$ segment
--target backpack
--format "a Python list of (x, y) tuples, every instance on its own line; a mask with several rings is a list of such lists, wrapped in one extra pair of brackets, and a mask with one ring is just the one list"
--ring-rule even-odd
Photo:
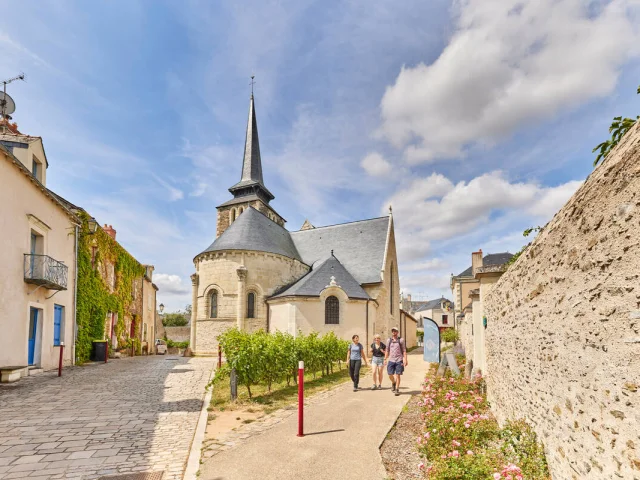
[[(402, 352), (403, 356), (406, 352), (406, 347), (404, 343), (405, 342), (400, 342), (400, 340), (403, 340), (402, 337), (398, 336), (398, 342), (400, 346), (401, 350), (401, 354)], [(387, 342), (387, 348), (390, 352), (390, 347), (393, 339), (390, 337)]]

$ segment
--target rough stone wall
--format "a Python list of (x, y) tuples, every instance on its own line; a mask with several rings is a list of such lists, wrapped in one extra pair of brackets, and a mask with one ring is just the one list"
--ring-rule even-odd
[(271, 207), (260, 200), (254, 200), (218, 208), (216, 234), (216, 238), (220, 236), (230, 225), (233, 219), (237, 218), (241, 214), (240, 209), (245, 210), (251, 206), (284, 228), (286, 221), (278, 214)]
[(190, 326), (168, 326), (170, 327), (165, 327), (165, 331), (167, 338), (175, 342), (182, 342), (190, 340)]
[(230, 208), (219, 208), (217, 214), (216, 235), (216, 239), (229, 227), (230, 221)]
[(483, 304), (489, 325), (486, 330), (487, 382), (489, 398), (500, 421), (523, 417), (533, 425), (544, 444), (553, 479), (640, 479), (640, 127), (639, 123), (626, 135), (618, 146), (538, 236), (527, 250), (490, 291)]
[(197, 322), (197, 339), (196, 341), (197, 355), (202, 356), (217, 355), (218, 349), (218, 345), (217, 336), (230, 328), (235, 327), (235, 320), (210, 319), (206, 320), (201, 320)]

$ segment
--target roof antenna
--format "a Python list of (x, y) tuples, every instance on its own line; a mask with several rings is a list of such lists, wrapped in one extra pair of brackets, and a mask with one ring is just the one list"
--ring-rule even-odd
[(332, 248), (331, 252), (331, 256), (334, 256), (334, 251)]
[[(11, 119), (11, 115), (15, 110), (15, 103), (11, 97), (6, 93), (6, 86), (11, 83), (17, 80), (25, 80), (25, 76), (24, 73), (20, 73), (18, 76), (2, 81), (3, 86), (3, 90), (0, 96), (0, 105), (1, 111), (0, 116), (0, 120), (3, 120), (7, 122)], [(5, 129), (4, 125), (2, 128)]]
[(254, 82), (255, 75), (252, 75), (251, 78), (251, 83), (250, 81), (251, 89), (251, 96), (253, 99), (253, 93), (255, 81)]
[(389, 214), (392, 215), (392, 207), (393, 206), (389, 205)]

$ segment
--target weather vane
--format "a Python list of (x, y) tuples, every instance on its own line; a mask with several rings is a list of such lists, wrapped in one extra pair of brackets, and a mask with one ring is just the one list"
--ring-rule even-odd
[(252, 75), (251, 78), (251, 83), (250, 81), (251, 89), (251, 94), (253, 97), (253, 93), (255, 81), (254, 82), (255, 75)]

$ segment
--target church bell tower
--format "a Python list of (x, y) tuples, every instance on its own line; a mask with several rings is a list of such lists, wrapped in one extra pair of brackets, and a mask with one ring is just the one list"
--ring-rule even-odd
[(286, 221), (268, 204), (276, 197), (265, 187), (263, 178), (254, 97), (252, 92), (250, 100), (249, 111), (241, 178), (239, 182), (229, 188), (229, 192), (233, 194), (234, 198), (222, 204), (217, 207), (217, 226), (216, 239), (248, 208), (253, 207), (283, 228)]

